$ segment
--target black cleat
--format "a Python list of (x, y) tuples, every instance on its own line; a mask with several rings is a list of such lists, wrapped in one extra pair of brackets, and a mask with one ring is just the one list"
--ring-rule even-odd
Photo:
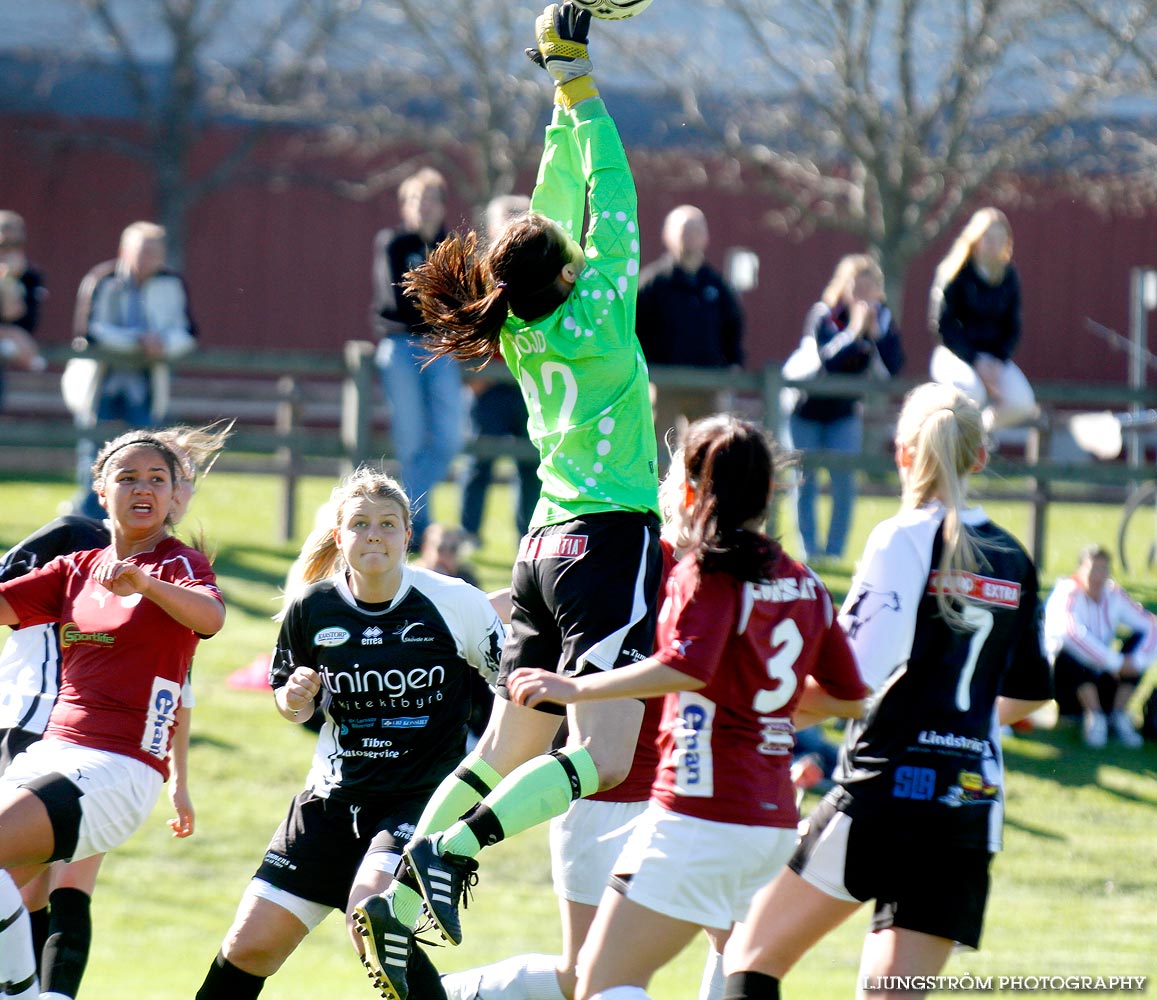
[(384, 1000), (407, 1000), (409, 989), (407, 979), (407, 966), (414, 939), (412, 931), (394, 915), (389, 898), (382, 895), (370, 895), (353, 909), (353, 919), (359, 931), (365, 939), (365, 953), (362, 958), (368, 974)]
[(409, 841), (403, 851), (405, 860), (423, 898), (425, 908), (441, 936), (455, 946), (461, 943), (462, 933), (458, 910), (459, 903), (466, 905), (468, 894), (464, 899), (463, 892), (477, 883), (478, 863), (473, 859), (458, 855), (437, 853), (429, 836)]

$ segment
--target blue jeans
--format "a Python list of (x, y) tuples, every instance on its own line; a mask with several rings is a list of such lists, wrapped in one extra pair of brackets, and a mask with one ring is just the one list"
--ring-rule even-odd
[[(106, 374), (99, 391), (97, 413), (98, 422), (121, 421), (131, 429), (153, 427), (151, 375), (146, 371), (113, 371)], [(74, 512), (93, 518), (103, 518), (105, 513), (92, 486), (91, 468), (98, 450), (98, 443), (90, 437), (82, 437), (78, 440), (77, 469), (78, 492), (73, 502)]]
[[(797, 519), (803, 549), (802, 558), (806, 560), (818, 554), (840, 559), (845, 546), (856, 494), (856, 479), (854, 471), (828, 471), (832, 504), (826, 544), (819, 545), (816, 518), (816, 499), (818, 492), (815, 474), (805, 475), (795, 492)], [(792, 415), (789, 422), (792, 447), (799, 451), (828, 450), (858, 455), (862, 450), (863, 429), (862, 418), (857, 414), (830, 422), (819, 422)]]
[(443, 357), (422, 368), (430, 357), (419, 338), (392, 336), (384, 340), (377, 353), (382, 389), (391, 411), (391, 433), (402, 482), (412, 503), (413, 544), (416, 548), (430, 520), (430, 505), (434, 488), (445, 479), (451, 462), (462, 448), (464, 411), (460, 370), (456, 361)]
[[(499, 383), (486, 388), (474, 400), (472, 412), (473, 429), (476, 435), (511, 437), (521, 442), (528, 440), (526, 407), (519, 389), (515, 384)], [(486, 492), (492, 481), (493, 459), (472, 459), (466, 469), (463, 486), (461, 523), (464, 530), (475, 536), (480, 536)], [(516, 463), (517, 488), (514, 515), (515, 525), (520, 536), (526, 534), (531, 516), (539, 498), (540, 488), (536, 461), (521, 461)]]

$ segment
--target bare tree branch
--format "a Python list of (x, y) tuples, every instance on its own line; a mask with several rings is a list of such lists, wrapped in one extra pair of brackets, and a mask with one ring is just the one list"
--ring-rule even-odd
[(821, 227), (851, 233), (882, 259), (892, 301), (900, 302), (907, 265), (932, 242), (959, 223), (960, 215), (978, 199), (1009, 193), (1004, 179), (1043, 169), (1077, 181), (1076, 164), (1116, 176), (1115, 186), (1097, 178), (1099, 199), (1109, 190), (1152, 190), (1153, 144), (1121, 123), (1097, 131), (1118, 98), (1143, 93), (1139, 70), (1146, 70), (1151, 92), (1155, 45), (1143, 36), (1157, 11), (1157, 0), (1136, 0), (1129, 4), (1095, 0), (719, 0), (744, 51), (734, 59), (744, 70), (734, 74), (750, 101), (722, 100), (719, 61), (698, 60), (695, 45), (682, 50), (683, 79), (669, 91), (696, 114), (695, 126), (742, 164), (779, 203), (770, 221), (780, 229), (802, 234)]

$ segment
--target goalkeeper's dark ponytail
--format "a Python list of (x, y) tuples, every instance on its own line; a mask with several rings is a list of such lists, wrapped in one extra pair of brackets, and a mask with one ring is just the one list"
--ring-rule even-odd
[(434, 356), (446, 355), (486, 363), (498, 354), (500, 331), (510, 313), (529, 322), (553, 312), (569, 293), (558, 278), (568, 260), (567, 249), (556, 225), (545, 217), (531, 213), (513, 220), (484, 255), (479, 256), (477, 233), (452, 234), (433, 250), (426, 262), (404, 275), (402, 285), (405, 294), (414, 300), (429, 330), (425, 334), (426, 345)]

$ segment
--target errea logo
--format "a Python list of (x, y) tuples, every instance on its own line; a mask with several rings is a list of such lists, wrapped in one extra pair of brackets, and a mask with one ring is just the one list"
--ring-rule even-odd
[(369, 626), (363, 631), (363, 635), (361, 641), (361, 645), (365, 646), (372, 645), (382, 645), (383, 641), (383, 630), (377, 626)]
[(319, 646), (328, 647), (335, 647), (343, 644), (350, 639), (350, 633), (344, 629), (339, 627), (332, 627), (318, 631), (314, 637), (314, 644)]

